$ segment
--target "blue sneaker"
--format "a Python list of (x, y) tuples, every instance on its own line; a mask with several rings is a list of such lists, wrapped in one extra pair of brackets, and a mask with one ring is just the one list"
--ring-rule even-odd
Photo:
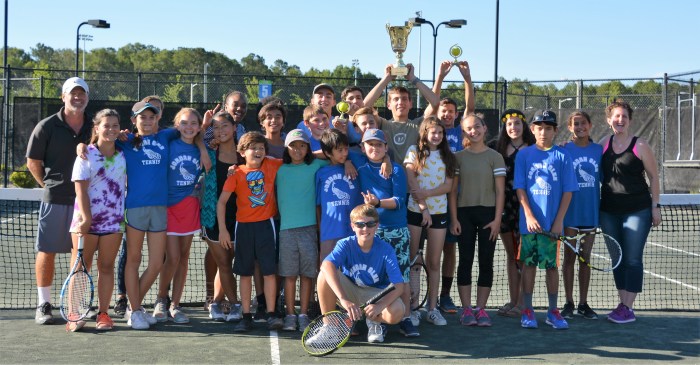
[(457, 308), (450, 296), (440, 296), (439, 299), (439, 308), (442, 312), (449, 313), (455, 313), (457, 312)]
[(521, 326), (524, 328), (533, 328), (533, 329), (538, 327), (537, 321), (535, 317), (534, 313), (531, 309), (527, 308), (523, 310), (522, 311), (521, 322)]
[(406, 337), (417, 337), (421, 335), (411, 321), (411, 319), (407, 317), (402, 320), (399, 325), (400, 327), (399, 332), (405, 336)]
[(558, 309), (554, 309), (549, 311), (548, 311), (546, 319), (546, 324), (551, 325), (555, 329), (568, 329), (569, 327), (567, 322), (561, 315)]

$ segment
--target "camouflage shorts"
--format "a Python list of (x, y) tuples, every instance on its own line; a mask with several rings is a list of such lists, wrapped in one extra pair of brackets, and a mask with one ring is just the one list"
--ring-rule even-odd
[(559, 267), (559, 241), (556, 241), (544, 235), (536, 234), (524, 234), (521, 236), (520, 259), (526, 266), (538, 266), (542, 269), (549, 269)]

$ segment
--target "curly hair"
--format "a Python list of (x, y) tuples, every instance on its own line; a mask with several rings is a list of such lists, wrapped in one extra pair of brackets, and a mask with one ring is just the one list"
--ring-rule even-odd
[(437, 147), (437, 150), (442, 160), (445, 165), (447, 177), (454, 177), (457, 163), (454, 155), (449, 148), (449, 144), (446, 138), (446, 131), (444, 126), (438, 118), (434, 116), (430, 116), (425, 118), (419, 127), (419, 138), (416, 146), (417, 162), (414, 172), (419, 173), (425, 165), (427, 159), (431, 154), (428, 141), (428, 132), (430, 128), (437, 127), (442, 129), (443, 137)]

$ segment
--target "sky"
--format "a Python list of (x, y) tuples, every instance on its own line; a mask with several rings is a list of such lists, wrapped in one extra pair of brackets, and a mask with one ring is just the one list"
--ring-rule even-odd
[[(460, 59), (469, 61), (474, 81), (493, 81), (495, 72), (496, 0), (460, 0), (404, 1), (358, 0), (345, 2), (308, 0), (266, 1), (206, 0), (192, 1), (76, 0), (68, 2), (45, 0), (9, 0), (7, 45), (28, 50), (40, 42), (55, 49), (75, 47), (77, 25), (89, 19), (106, 19), (111, 25), (111, 29), (96, 29), (86, 25), (81, 28), (81, 33), (93, 35), (93, 41), (85, 43), (87, 49), (111, 47), (116, 49), (131, 43), (143, 43), (162, 49), (175, 49), (179, 47), (201, 47), (239, 60), (251, 53), (261, 55), (268, 65), (281, 59), (306, 71), (312, 67), (332, 70), (339, 64), (351, 66), (353, 59), (358, 59), (361, 71), (381, 75), (385, 66), (395, 60), (385, 25), (402, 25), (420, 10), (422, 17), (436, 24), (453, 19), (466, 19), (468, 24), (460, 29), (437, 27), (437, 63), (450, 58), (447, 50), (456, 43), (465, 51)], [(500, 0), (498, 75), (508, 80), (516, 78), (534, 81), (578, 79), (648, 78), (671, 74), (700, 70), (700, 47), (698, 43), (700, 1), (688, 0), (644, 1), (634, 0)], [(403, 60), (414, 64), (422, 79), (431, 79), (434, 36), (428, 24), (413, 28)], [(446, 80), (462, 79), (455, 68)]]

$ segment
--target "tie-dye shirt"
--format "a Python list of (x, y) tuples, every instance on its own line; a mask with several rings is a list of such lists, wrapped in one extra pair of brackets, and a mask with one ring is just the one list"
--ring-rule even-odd
[[(89, 180), (88, 193), (92, 220), (89, 232), (93, 234), (100, 234), (120, 232), (124, 216), (125, 187), (126, 183), (126, 163), (123, 152), (118, 149), (112, 157), (104, 157), (96, 146), (92, 144), (87, 147), (87, 156), (85, 160), (77, 156), (74, 165), (72, 175), (72, 181)], [(77, 227), (80, 221), (80, 213), (76, 199), (74, 207), (74, 213), (69, 232), (77, 232)]]

